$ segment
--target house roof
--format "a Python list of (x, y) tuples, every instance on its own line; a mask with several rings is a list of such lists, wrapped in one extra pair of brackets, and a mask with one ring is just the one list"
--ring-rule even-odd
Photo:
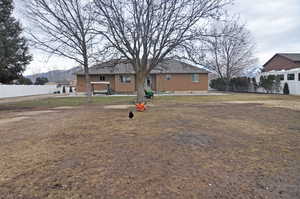
[[(178, 73), (176, 74), (188, 73), (186, 74), (193, 73), (208, 73), (208, 71), (204, 69), (176, 60), (167, 60), (163, 62), (158, 64), (151, 72), (151, 74), (171, 74)], [(114, 62), (116, 61), (108, 61), (110, 62), (106, 62), (99, 64), (97, 64), (89, 68), (89, 74), (135, 74), (133, 67), (128, 61)], [(79, 72), (75, 74), (85, 74), (83, 73), (85, 72), (81, 71)]]
[(294, 62), (300, 62), (300, 53), (278, 53), (278, 55), (282, 56)]
[(290, 60), (288, 61), (296, 62), (300, 62), (300, 53), (278, 53), (276, 54), (263, 65), (264, 66), (265, 66), (272, 60), (277, 56), (280, 56), (284, 58)]

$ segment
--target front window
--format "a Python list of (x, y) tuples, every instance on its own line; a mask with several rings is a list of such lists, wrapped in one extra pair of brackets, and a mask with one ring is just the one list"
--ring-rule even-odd
[(123, 83), (130, 83), (131, 81), (131, 77), (128, 75), (120, 75), (120, 82)]
[(199, 82), (199, 74), (192, 74), (192, 82)]
[(288, 74), (287, 79), (290, 80), (295, 80), (295, 74)]
[(105, 76), (101, 75), (100, 75), (99, 79), (101, 80), (99, 81), (105, 81)]

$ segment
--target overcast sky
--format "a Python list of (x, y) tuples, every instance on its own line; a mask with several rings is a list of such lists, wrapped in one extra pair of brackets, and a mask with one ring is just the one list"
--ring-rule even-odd
[[(231, 14), (239, 14), (244, 22), (246, 22), (248, 28), (251, 32), (255, 40), (256, 46), (255, 54), (259, 60), (259, 65), (263, 64), (276, 53), (283, 52), (291, 52), (300, 53), (300, 0), (235, 0), (235, 4), (230, 7), (229, 12)], [(67, 69), (76, 66), (74, 62), (64, 58), (52, 57), (49, 60), (49, 56), (35, 50), (31, 48), (31, 52), (34, 56), (34, 60), (27, 68), (25, 75), (43, 72), (56, 69)], [(15, 0), (16, 7), (15, 12), (17, 18), (21, 19), (23, 7), (21, 2), (24, 0)]]

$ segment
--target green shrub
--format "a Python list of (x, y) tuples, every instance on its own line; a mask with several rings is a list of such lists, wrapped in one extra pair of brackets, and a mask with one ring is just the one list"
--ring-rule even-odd
[(267, 76), (261, 76), (260, 79), (260, 86), (264, 88), (267, 92), (268, 93), (270, 93), (271, 92), (273, 87), (273, 83), (275, 79), (275, 76), (274, 75), (271, 75)]
[(281, 82), (280, 77), (278, 74), (277, 76), (273, 75), (268, 75), (270, 76), (261, 76), (260, 78), (260, 82), (259, 86), (263, 87), (267, 92), (267, 93), (280, 92), (281, 88)]
[[(224, 90), (235, 91), (248, 91), (249, 88), (251, 83), (251, 79), (246, 77), (237, 77), (230, 79), (230, 81), (229, 82), (225, 79), (219, 78), (212, 80), (211, 79), (210, 87), (220, 91), (226, 91)], [(228, 89), (226, 89), (227, 87), (228, 86)], [(228, 84), (226, 83), (228, 82)]]
[(235, 77), (230, 80), (230, 86), (232, 91), (248, 91), (250, 84), (250, 78), (244, 77)]
[(221, 91), (225, 91), (226, 89), (226, 82), (225, 80), (221, 78), (219, 78), (211, 80), (210, 85), (211, 88)]

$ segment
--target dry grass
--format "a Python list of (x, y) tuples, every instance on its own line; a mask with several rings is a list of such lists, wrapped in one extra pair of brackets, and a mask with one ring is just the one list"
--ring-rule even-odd
[[(58, 198), (296, 198), (300, 197), (300, 111), (284, 108), (265, 106), (262, 102), (271, 100), (280, 102), (285, 99), (290, 104), (297, 103), (298, 97), (256, 95), (241, 95), (230, 96), (186, 97), (185, 102), (183, 97), (159, 97), (154, 100), (154, 106), (144, 113), (136, 113), (133, 121), (127, 118), (128, 111), (124, 109), (103, 109), (108, 104), (130, 104), (132, 99), (119, 99), (110, 103), (99, 101), (90, 105), (80, 105), (73, 108), (59, 109), (41, 114), (25, 114), (29, 111), (46, 111), (56, 106), (48, 105), (27, 106), (13, 103), (10, 108), (17, 107), (17, 109), (2, 109), (0, 113), (12, 118), (23, 112), (29, 119), (16, 122), (1, 124), (0, 138), (0, 198), (7, 199)], [(65, 98), (63, 103), (55, 102), (57, 106), (71, 106), (72, 102), (68, 104)], [(229, 101), (249, 101), (249, 103), (237, 104), (223, 103)]]

